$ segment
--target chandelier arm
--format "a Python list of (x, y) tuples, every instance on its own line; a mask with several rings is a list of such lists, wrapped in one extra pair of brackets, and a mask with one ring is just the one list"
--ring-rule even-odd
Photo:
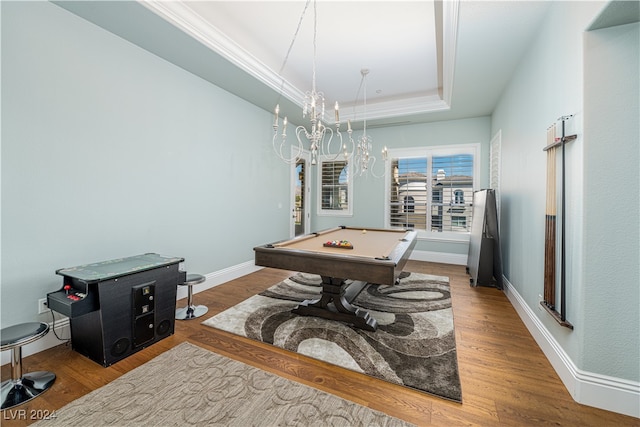
[[(302, 139), (300, 135), (303, 131), (305, 134), (305, 136), (308, 140), (308, 136), (306, 128), (303, 126), (297, 126), (296, 129), (296, 137), (298, 144), (298, 159), (301, 158), (302, 154), (304, 151), (304, 144), (302, 143)], [(314, 158), (317, 156), (317, 150), (312, 146), (310, 149), (311, 153)]]
[[(334, 132), (332, 128), (325, 128), (325, 132), (320, 142), (322, 155), (329, 157), (334, 155), (331, 151), (331, 144), (334, 136)], [(324, 141), (324, 140), (328, 131), (329, 135), (329, 138), (325, 145)], [(339, 152), (330, 160), (335, 160), (339, 157), (340, 153)], [(341, 138), (341, 136), (338, 131), (339, 138)], [(326, 145), (326, 150), (325, 148)]]
[(372, 161), (370, 169), (371, 171), (372, 176), (375, 178), (381, 178), (385, 176), (386, 172), (384, 168), (383, 167), (383, 172), (379, 175), (378, 176), (375, 172), (376, 157), (375, 156), (371, 156)]
[(297, 153), (295, 159), (296, 162), (301, 159), (302, 156), (304, 151), (304, 147), (301, 141), (298, 138)]
[(353, 159), (356, 155), (356, 145), (353, 139), (352, 139), (350, 135), (348, 139), (351, 145), (351, 149), (349, 150), (346, 149), (346, 145), (343, 146), (344, 150), (343, 149), (346, 158), (347, 160), (352, 161)]
[(276, 145), (276, 139), (279, 135), (276, 133), (273, 138), (272, 143), (274, 151), (282, 161), (288, 164), (298, 163), (297, 162), (302, 156), (303, 151), (303, 147), (301, 143), (298, 143), (297, 152), (296, 154), (290, 157), (284, 154), (283, 150), (286, 145), (286, 135), (282, 137), (282, 139), (278, 147)]

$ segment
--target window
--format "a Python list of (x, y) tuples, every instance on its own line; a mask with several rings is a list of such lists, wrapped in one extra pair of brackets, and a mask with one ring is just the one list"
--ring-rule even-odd
[(452, 216), (452, 225), (455, 227), (466, 228), (467, 222), (467, 217), (465, 216)]
[(464, 204), (464, 191), (460, 189), (458, 189), (454, 191), (455, 199), (455, 204)]
[(320, 158), (318, 172), (319, 170), (318, 182), (320, 186), (318, 205), (318, 215), (336, 215), (343, 216), (352, 214), (351, 197), (352, 186), (350, 178), (350, 164), (344, 160), (337, 161)]
[(397, 150), (390, 150), (387, 166), (391, 172), (386, 187), (387, 201), (385, 226), (409, 228), (437, 233), (469, 233), (471, 224), (473, 193), (479, 172), (478, 162), (479, 144)]
[(390, 227), (396, 227), (426, 229), (426, 218), (428, 194), (427, 189), (427, 178), (426, 173), (428, 161), (426, 157), (417, 157), (413, 158), (391, 158), (391, 169), (393, 173), (388, 175), (391, 176), (391, 196), (389, 201), (390, 223)]
[(405, 196), (404, 199), (404, 212), (409, 213), (414, 213), (415, 211), (415, 200), (413, 196)]

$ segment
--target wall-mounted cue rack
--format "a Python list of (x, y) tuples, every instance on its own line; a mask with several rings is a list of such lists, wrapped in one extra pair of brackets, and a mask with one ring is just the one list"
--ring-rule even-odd
[[(566, 320), (566, 259), (565, 236), (566, 223), (565, 154), (565, 144), (576, 139), (577, 135), (566, 135), (566, 124), (573, 116), (569, 115), (560, 117), (558, 121), (547, 129), (547, 144), (543, 150), (547, 152), (547, 186), (545, 230), (544, 296), (540, 304), (563, 326), (573, 329), (573, 325)], [(560, 229), (561, 233), (560, 244), (560, 297), (559, 308), (556, 304), (556, 266), (558, 261), (556, 253), (557, 237), (557, 183), (556, 170), (558, 149), (560, 149), (561, 157), (561, 182), (560, 186), (561, 196), (561, 208)], [(557, 122), (561, 124), (561, 136), (557, 137)]]

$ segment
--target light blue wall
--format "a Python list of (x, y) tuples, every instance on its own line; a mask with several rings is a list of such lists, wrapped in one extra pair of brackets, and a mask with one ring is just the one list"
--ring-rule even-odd
[[(386, 145), (395, 149), (404, 148), (479, 143), (481, 147), (480, 161), (481, 165), (480, 188), (487, 188), (488, 183), (490, 130), (491, 124), (490, 116), (467, 119), (381, 128), (368, 129), (367, 133), (372, 139), (376, 154)], [(380, 178), (368, 177), (354, 177), (353, 198), (354, 209), (352, 217), (338, 217), (318, 216), (314, 199), (312, 209), (312, 230), (318, 230), (339, 225), (347, 225), (371, 227), (384, 227), (384, 212), (380, 207), (385, 205), (385, 182), (389, 177)], [(430, 239), (419, 239), (415, 249), (419, 251), (430, 251), (466, 255), (468, 251), (468, 242), (441, 241)], [(378, 175), (384, 171), (383, 162), (379, 160), (375, 170)], [(355, 131), (354, 136), (359, 136), (359, 131)]]
[[(502, 251), (505, 276), (579, 369), (598, 374), (638, 381), (638, 349), (640, 345), (638, 334), (638, 239), (631, 245), (627, 236), (607, 234), (608, 249), (624, 268), (615, 275), (618, 279), (613, 283), (599, 275), (593, 276), (594, 271), (604, 268), (605, 261), (597, 259), (602, 246), (601, 235), (591, 231), (603, 225), (600, 221), (611, 221), (612, 205), (595, 202), (604, 198), (609, 202), (614, 200), (608, 193), (607, 177), (593, 160), (616, 158), (622, 151), (635, 153), (628, 172), (621, 164), (613, 173), (630, 185), (629, 192), (638, 194), (637, 162), (638, 138), (608, 144), (590, 131), (584, 109), (585, 98), (584, 79), (585, 61), (585, 30), (603, 7), (603, 2), (554, 2), (544, 23), (508, 85), (492, 117), (492, 133), (502, 130), (501, 223)], [(560, 117), (574, 113), (578, 139), (566, 145), (567, 201), (566, 215), (567, 219), (567, 320), (576, 326), (573, 331), (559, 325), (539, 305), (539, 295), (543, 293), (546, 178), (546, 129)], [(634, 97), (637, 106), (637, 70), (634, 83), (619, 81), (623, 91), (627, 90), (627, 100), (613, 99), (626, 107)], [(600, 71), (633, 65), (602, 63)], [(626, 124), (637, 131), (638, 115)], [(635, 222), (631, 227), (638, 225), (637, 214), (625, 211)], [(607, 145), (607, 149), (592, 151), (595, 144)], [(622, 79), (620, 75), (610, 74), (610, 79)]]
[(640, 25), (636, 23), (588, 32), (585, 36), (585, 109), (584, 222), (584, 285), (583, 290), (584, 312), (581, 320), (584, 325), (583, 364), (586, 370), (606, 373), (636, 380), (640, 379), (640, 135)]
[(2, 235), (1, 320), (3, 325), (37, 319), (37, 300), (60, 287), (62, 278), (54, 273), (59, 268), (150, 252), (186, 258), (185, 269), (206, 274), (253, 259), (252, 247), (288, 235), (289, 169), (270, 152), (271, 115), (264, 111), (48, 2), (2, 2)]

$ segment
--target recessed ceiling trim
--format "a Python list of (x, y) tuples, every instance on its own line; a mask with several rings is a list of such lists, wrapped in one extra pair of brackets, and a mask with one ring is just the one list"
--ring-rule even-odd
[(278, 75), (222, 32), (182, 2), (178, 1), (147, 0), (140, 3), (145, 7), (214, 51), (235, 65), (247, 72), (258, 80), (297, 104), (302, 105), (304, 98), (304, 93)]
[(451, 104), (453, 89), (456, 52), (458, 27), (459, 7), (459, 0), (442, 1), (443, 7), (443, 61), (442, 65), (443, 69), (443, 100), (449, 107)]
[[(437, 96), (426, 96), (422, 97), (406, 98), (401, 100), (378, 103), (367, 104), (367, 109), (366, 114), (367, 120), (371, 120), (402, 116), (418, 113), (424, 113), (446, 111), (450, 109), (450, 105)], [(345, 106), (344, 110), (341, 107), (341, 117), (345, 120), (350, 120), (356, 122), (364, 120), (364, 107), (361, 105), (357, 105), (354, 112), (353, 106)]]
[[(145, 7), (211, 49), (261, 82), (296, 104), (302, 107), (304, 99), (304, 92), (295, 87), (231, 39), (225, 34), (184, 3), (180, 1), (149, 0), (140, 2)], [(443, 34), (442, 41), (443, 61), (437, 65), (442, 68), (443, 80), (443, 98), (421, 97), (399, 101), (389, 101), (381, 102), (376, 106), (371, 104), (367, 116), (372, 119), (418, 113), (423, 113), (449, 110), (452, 95), (458, 18), (458, 0), (443, 1), (442, 26)], [(348, 112), (344, 119), (348, 119)], [(354, 118), (358, 115), (351, 114)]]

